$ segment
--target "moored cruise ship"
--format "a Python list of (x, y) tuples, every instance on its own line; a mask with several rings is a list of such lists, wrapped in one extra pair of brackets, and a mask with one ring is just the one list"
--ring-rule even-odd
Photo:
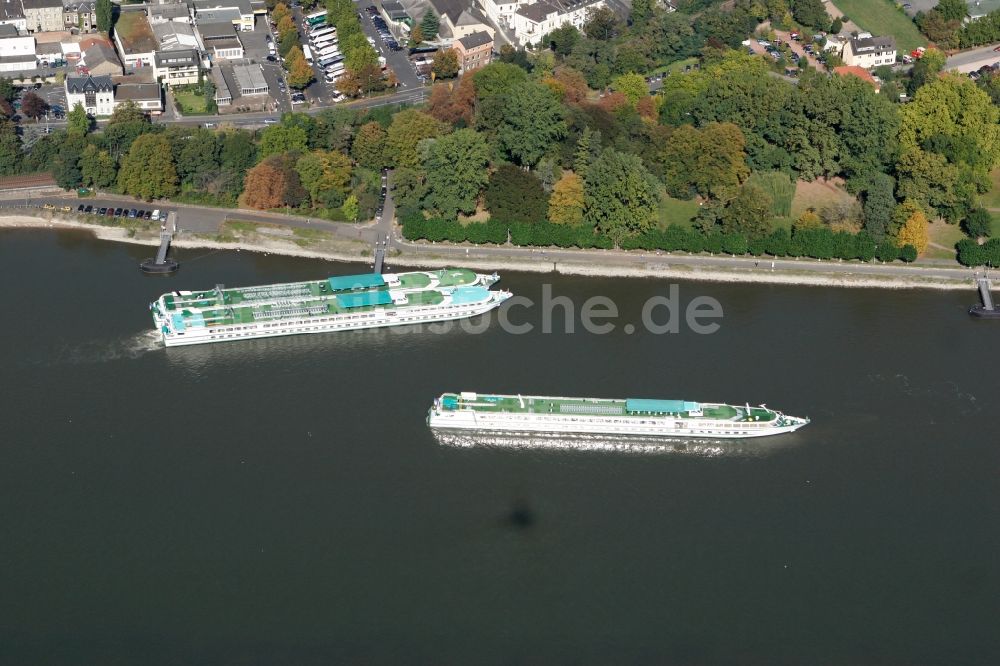
[(793, 432), (809, 423), (809, 419), (789, 416), (765, 406), (757, 407), (675, 400), (579, 398), (463, 393), (443, 393), (429, 410), (427, 421), (432, 428), (490, 432), (615, 435), (660, 438), (752, 438)]
[(165, 294), (150, 305), (155, 324), (166, 346), (186, 345), (298, 334), (328, 332), (442, 321), (471, 317), (494, 309), (511, 296), (511, 292), (489, 289), (499, 278), (498, 274), (487, 275), (458, 268), (434, 271), (338, 276), (322, 280), (228, 289), (221, 285), (206, 291), (177, 291)]

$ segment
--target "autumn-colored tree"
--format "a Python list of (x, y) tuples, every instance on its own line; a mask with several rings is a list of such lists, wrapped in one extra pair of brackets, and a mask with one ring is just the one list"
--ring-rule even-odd
[(614, 91), (624, 94), (632, 106), (637, 105), (640, 100), (649, 96), (649, 87), (643, 76), (633, 72), (629, 72), (619, 76), (612, 80), (611, 86)]
[(287, 78), (289, 86), (300, 89), (305, 88), (313, 79), (313, 69), (305, 60), (302, 49), (298, 46), (294, 46), (290, 51), (286, 59), (286, 65), (288, 69), (288, 76)]
[(798, 219), (793, 222), (793, 229), (798, 230), (817, 229), (823, 226), (822, 220), (818, 214), (811, 209), (810, 209), (803, 212)]
[(468, 126), (472, 123), (475, 107), (475, 89), (473, 80), (471, 76), (464, 76), (459, 81), (457, 85), (451, 84), (434, 87), (427, 108), (428, 113), (443, 122), (453, 125), (461, 123)]
[(614, 112), (620, 109), (630, 106), (630, 102), (623, 92), (614, 91), (607, 94), (599, 101), (599, 107), (609, 112)]
[(286, 15), (276, 22), (279, 35), (284, 35), (293, 32), (297, 32), (297, 29), (290, 15)]
[(564, 103), (571, 104), (579, 104), (586, 100), (589, 90), (586, 79), (580, 72), (570, 67), (556, 67), (550, 76), (544, 78), (541, 82), (559, 95)]
[(244, 184), (244, 189), (239, 201), (241, 206), (265, 210), (279, 207), (285, 204), (284, 196), (287, 185), (284, 169), (280, 167), (280, 162), (276, 156), (266, 159), (246, 172)]
[(314, 206), (321, 205), (332, 208), (342, 205), (348, 192), (351, 175), (351, 160), (345, 155), (337, 151), (326, 151), (316, 150), (302, 156), (296, 161), (295, 169), (298, 173), (302, 184), (309, 193)]
[(349, 69), (335, 79), (335, 88), (342, 94), (353, 97), (357, 97), (360, 92), (360, 87), (359, 78)]
[(353, 158), (360, 166), (371, 169), (379, 169), (386, 165), (386, 132), (378, 122), (373, 121), (363, 125), (359, 128), (352, 144), (351, 151)]
[(572, 172), (567, 171), (553, 186), (548, 209), (548, 219), (553, 223), (574, 225), (582, 222), (584, 209), (584, 183), (580, 176)]
[(636, 109), (642, 119), (649, 121), (657, 121), (659, 111), (654, 97), (650, 96), (645, 96), (636, 104)]
[(271, 13), (271, 19), (277, 24), (290, 14), (289, 9), (284, 3), (278, 1)]
[(424, 41), (424, 36), (422, 28), (419, 23), (412, 28), (409, 41), (412, 46), (416, 46)]
[(929, 236), (928, 221), (923, 211), (918, 209), (911, 214), (901, 228), (897, 237), (897, 245), (901, 248), (906, 245), (912, 245), (917, 251), (918, 255), (922, 255), (926, 250), (929, 244)]
[(48, 110), (49, 106), (47, 102), (33, 92), (26, 92), (22, 98), (21, 103), (21, 110), (24, 115), (33, 119), (37, 119), (45, 115)]
[(458, 75), (459, 69), (459, 61), (457, 51), (453, 48), (447, 48), (438, 51), (433, 61), (432, 70), (436, 78), (441, 79), (452, 78)]

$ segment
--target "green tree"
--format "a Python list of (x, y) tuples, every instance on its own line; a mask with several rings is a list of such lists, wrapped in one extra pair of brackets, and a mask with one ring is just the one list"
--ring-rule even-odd
[(257, 149), (249, 133), (242, 130), (229, 130), (222, 135), (220, 157), (222, 168), (235, 173), (244, 173), (257, 163)]
[(686, 198), (690, 196), (692, 190), (703, 196), (724, 199), (734, 197), (742, 182), (749, 176), (750, 170), (746, 163), (745, 142), (743, 134), (737, 126), (731, 123), (713, 123), (700, 130), (688, 125), (680, 126), (672, 132), (662, 149), (660, 161), (664, 166), (665, 181), (668, 191), (675, 196)]
[(260, 138), (259, 154), (261, 159), (274, 155), (293, 151), (301, 153), (308, 151), (308, 135), (304, 128), (297, 126), (287, 126), (283, 124), (269, 126), (261, 133)]
[(116, 106), (104, 130), (99, 136), (104, 146), (115, 160), (119, 160), (127, 153), (135, 139), (143, 134), (154, 130), (149, 120), (145, 115), (132, 101)]
[(586, 20), (583, 26), (583, 32), (588, 38), (601, 41), (608, 41), (615, 37), (618, 32), (620, 25), (617, 16), (613, 10), (603, 5), (595, 9), (588, 11)]
[(110, 0), (97, 0), (95, 6), (95, 10), (97, 22), (97, 28), (101, 33), (109, 34), (113, 24), (113, 6)]
[(90, 129), (91, 123), (82, 104), (77, 103), (67, 115), (67, 132), (72, 135), (85, 136)]
[(126, 155), (122, 159), (118, 177), (119, 189), (124, 193), (148, 200), (173, 196), (177, 192), (178, 180), (169, 142), (163, 134), (144, 134), (135, 139)]
[(184, 137), (179, 151), (175, 155), (176, 170), (181, 182), (201, 187), (208, 181), (218, 174), (220, 168), (219, 155), (219, 147), (214, 134), (211, 130), (203, 128), (196, 128)]
[(964, 20), (968, 14), (968, 6), (965, 0), (940, 0), (933, 10), (939, 13), (945, 20), (952, 21), (950, 20), (960, 21)]
[(582, 37), (578, 30), (571, 23), (566, 23), (551, 32), (543, 38), (542, 43), (546, 45), (558, 55), (564, 57), (569, 55)]
[(454, 48), (440, 49), (435, 56), (432, 67), (432, 71), (437, 79), (442, 79), (453, 78), (458, 75), (459, 67), (458, 53)]
[(628, 72), (617, 77), (612, 80), (611, 86), (614, 91), (621, 92), (628, 99), (632, 106), (637, 105), (641, 99), (644, 99), (649, 96), (649, 85), (642, 76), (633, 72)]
[(652, 226), (659, 200), (658, 183), (645, 168), (638, 157), (606, 148), (589, 168), (586, 184), (584, 220), (619, 244), (628, 236), (645, 231)]
[(357, 196), (352, 193), (345, 200), (341, 208), (344, 215), (347, 221), (354, 222), (358, 220), (360, 210)]
[(85, 139), (81, 136), (73, 136), (63, 135), (60, 147), (55, 159), (50, 163), (49, 167), (57, 184), (65, 190), (76, 188), (81, 184), (82, 177), (79, 164), (82, 151), (85, 146)]
[(539, 179), (532, 174), (512, 165), (507, 164), (500, 167), (490, 176), (488, 185), (485, 191), (485, 205), (490, 214), (490, 218), (506, 225), (519, 222), (536, 223), (546, 219), (548, 198)]
[(428, 114), (415, 109), (406, 109), (394, 115), (393, 120), (387, 131), (386, 141), (387, 155), (394, 160), (395, 165), (414, 168), (420, 164), (419, 144), (422, 140), (438, 137), (446, 131), (447, 127), (442, 123)]
[(720, 219), (724, 233), (731, 234), (738, 234), (749, 239), (759, 239), (765, 237), (772, 231), (771, 216), (772, 199), (763, 189), (751, 183), (747, 183), (740, 188), (738, 195), (725, 206), (721, 213)]
[(21, 163), (21, 142), (17, 127), (14, 123), (4, 118), (0, 118), (0, 175), (9, 175), (16, 173)]
[(427, 203), (445, 219), (453, 219), (459, 213), (475, 213), (478, 195), (488, 181), (487, 167), (489, 159), (489, 148), (482, 136), (474, 130), (465, 128), (434, 140), (428, 151), (427, 164)]
[(313, 205), (333, 208), (341, 206), (348, 195), (351, 178), (351, 160), (345, 155), (336, 151), (313, 151), (300, 156), (295, 164), (295, 169), (299, 176), (302, 185), (310, 195)]
[(501, 147), (519, 164), (530, 167), (535, 165), (538, 161), (566, 132), (565, 109), (548, 87), (532, 82), (520, 86), (514, 89), (506, 100), (503, 108), (502, 121), (498, 128), (497, 134)]
[(437, 36), (439, 25), (439, 19), (432, 9), (428, 9), (424, 15), (419, 25), (423, 35), (424, 40), (433, 41)]
[(896, 203), (894, 196), (895, 180), (887, 174), (879, 173), (874, 175), (864, 191), (863, 207), (864, 221), (864, 228), (876, 242), (883, 240), (888, 235), (892, 235), (896, 231), (892, 228), (893, 212)]
[(89, 144), (82, 152), (79, 163), (83, 185), (101, 189), (109, 187), (116, 182), (117, 174), (114, 161), (108, 152), (100, 149), (95, 145)]
[(968, 236), (975, 239), (987, 237), (991, 235), (992, 225), (992, 218), (988, 210), (984, 208), (978, 207), (969, 211), (962, 223), (963, 229)]
[(818, 29), (824, 29), (830, 24), (830, 20), (827, 14), (824, 6), (822, 0), (794, 0), (792, 4), (792, 12), (796, 21), (803, 25)]
[(651, 0), (633, 0), (629, 18), (631, 24), (637, 27), (644, 27), (650, 19), (653, 13), (653, 6)]
[(585, 201), (584, 184), (583, 179), (574, 172), (566, 172), (554, 185), (549, 201), (548, 212), (548, 220), (554, 224), (577, 225), (583, 221)]
[(928, 48), (923, 55), (916, 61), (911, 71), (911, 76), (908, 88), (910, 96), (914, 95), (922, 86), (935, 79), (945, 66), (946, 58), (945, 54), (936, 48)]
[(394, 198), (400, 211), (413, 211), (418, 209), (427, 193), (426, 173), (418, 169), (407, 167), (399, 167), (393, 173)]
[(359, 128), (352, 145), (351, 152), (353, 158), (360, 166), (371, 169), (379, 169), (386, 165), (386, 132), (378, 122), (371, 121), (365, 124)]

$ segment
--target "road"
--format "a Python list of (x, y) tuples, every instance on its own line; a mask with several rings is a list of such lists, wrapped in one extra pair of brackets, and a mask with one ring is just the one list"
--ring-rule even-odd
[(958, 53), (947, 58), (945, 66), (945, 70), (955, 70), (962, 73), (967, 73), (975, 71), (984, 66), (1000, 62), (1000, 53), (994, 51), (994, 48), (1000, 48), (995, 45), (990, 45)]
[[(129, 197), (106, 195), (85, 200), (89, 205), (155, 208), (178, 211), (178, 224), (182, 232), (217, 233), (224, 220), (231, 219), (280, 225), (296, 228), (311, 228), (324, 230), (340, 238), (372, 244), (378, 236), (390, 233), (392, 248), (408, 259), (454, 259), (455, 264), (473, 260), (481, 263), (511, 261), (535, 263), (553, 269), (558, 263), (587, 264), (644, 269), (668, 269), (682, 267), (697, 269), (721, 269), (748, 274), (765, 273), (780, 275), (814, 273), (819, 275), (887, 279), (895, 278), (965, 280), (973, 279), (973, 269), (958, 267), (948, 260), (924, 261), (916, 265), (846, 262), (836, 260), (784, 259), (676, 254), (636, 251), (562, 249), (554, 248), (526, 248), (510, 246), (478, 246), (405, 241), (392, 221), (394, 209), (390, 190), (387, 196), (381, 221), (358, 224), (338, 223), (268, 212), (238, 209), (224, 209), (168, 202), (142, 204)], [(75, 210), (81, 201), (74, 194), (56, 195), (48, 194), (14, 198), (8, 192), (5, 199), (0, 199), (0, 210), (22, 208), (24, 214), (39, 215), (39, 204), (50, 203), (58, 207), (69, 205)]]

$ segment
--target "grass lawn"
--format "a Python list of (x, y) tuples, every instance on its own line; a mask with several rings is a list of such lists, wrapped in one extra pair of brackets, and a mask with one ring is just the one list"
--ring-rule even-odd
[(180, 108), (181, 112), (185, 114), (203, 114), (207, 112), (207, 101), (205, 97), (196, 94), (190, 91), (179, 91), (175, 90), (173, 93), (175, 100)]
[(844, 14), (861, 28), (875, 35), (891, 35), (895, 37), (899, 54), (908, 53), (920, 46), (927, 46), (927, 41), (920, 33), (913, 21), (894, 5), (891, 0), (836, 0), (835, 4)]
[(991, 191), (979, 196), (980, 204), (987, 208), (1000, 210), (1000, 169), (995, 169), (990, 174), (992, 185)]
[(693, 67), (695, 65), (699, 62), (698, 58), (692, 57), (657, 68), (647, 73), (647, 76), (670, 72), (668, 73), (673, 74), (683, 71), (685, 67), (689, 65)]
[(853, 201), (854, 197), (841, 188), (838, 181), (834, 180), (818, 180), (810, 182), (802, 181), (797, 182), (794, 196), (791, 206), (791, 217), (796, 220), (802, 213), (811, 208), (817, 211), (828, 205), (833, 204), (841, 200)]
[(995, 212), (991, 211), (991, 215), (992, 221), (990, 238), (996, 238), (1000, 237), (1000, 212)]
[[(956, 259), (955, 243), (966, 237), (958, 224), (947, 224), (942, 221), (935, 221), (929, 225), (930, 246), (923, 256), (927, 258), (940, 259)], [(994, 216), (994, 230), (997, 226), (997, 218)]]
[(660, 227), (664, 229), (672, 224), (676, 224), (685, 227), (692, 227), (691, 221), (697, 213), (700, 207), (696, 200), (679, 200), (665, 195), (660, 204), (657, 217), (659, 222)]

